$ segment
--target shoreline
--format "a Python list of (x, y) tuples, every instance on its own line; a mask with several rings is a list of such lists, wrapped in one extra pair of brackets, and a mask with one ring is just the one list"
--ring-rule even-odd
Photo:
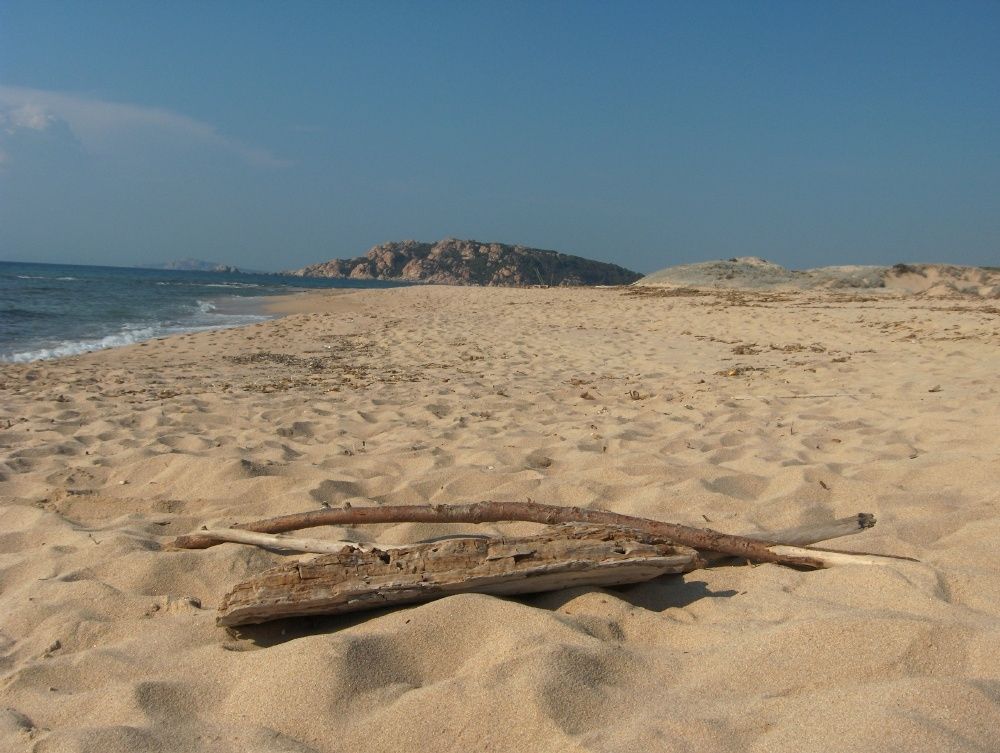
[(3, 262), (0, 283), (0, 355), (4, 363), (31, 362), (120, 347), (165, 336), (243, 325), (274, 316), (258, 298), (280, 297), (310, 290), (350, 290), (395, 288), (399, 285), (374, 281), (292, 278), (261, 274), (157, 270), (133, 268)]
[(212, 323), (210, 318), (203, 323), (172, 324), (169, 332), (156, 331), (162, 324), (152, 324), (139, 328), (128, 329), (127, 321), (104, 335), (76, 340), (64, 340), (58, 343), (45, 343), (45, 347), (31, 348), (26, 344), (10, 357), (0, 358), (0, 365), (29, 364), (60, 360), (110, 350), (117, 350), (153, 341), (161, 341), (190, 334), (241, 328), (293, 314), (307, 312), (315, 307), (322, 308), (321, 301), (329, 294), (337, 295), (358, 292), (357, 288), (337, 289), (336, 288), (290, 291), (284, 294), (256, 296), (223, 296), (214, 299), (198, 300), (202, 307), (210, 307), (210, 311), (203, 311), (204, 316), (243, 317), (244, 321)]
[(321, 290), (308, 290), (300, 291), (286, 295), (261, 297), (262, 310), (277, 317), (310, 313), (321, 313), (328, 308), (336, 308), (335, 304), (327, 299), (336, 299), (346, 295), (371, 289), (325, 289)]

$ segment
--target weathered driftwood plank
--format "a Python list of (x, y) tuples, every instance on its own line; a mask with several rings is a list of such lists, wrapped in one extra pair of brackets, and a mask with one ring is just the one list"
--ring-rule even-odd
[(541, 534), (516, 538), (455, 538), (385, 550), (363, 550), (351, 547), (307, 561), (284, 564), (240, 583), (222, 600), (217, 621), (222, 627), (258, 623), (281, 618), (319, 614), (336, 614), (431, 600), (464, 591), (504, 595), (531, 593), (575, 586), (610, 586), (645, 581), (664, 574), (688, 571), (697, 557), (696, 551), (647, 533), (619, 527), (584, 525), (563, 525), (546, 528)]

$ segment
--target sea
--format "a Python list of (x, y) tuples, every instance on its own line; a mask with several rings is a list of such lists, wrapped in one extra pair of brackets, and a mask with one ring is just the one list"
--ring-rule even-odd
[(378, 288), (398, 286), (395, 282), (295, 277), (266, 274), (159, 270), (135, 268), (0, 262), (0, 361), (18, 363), (69, 356), (176, 334), (239, 326), (274, 318), (263, 311), (263, 297), (321, 288)]

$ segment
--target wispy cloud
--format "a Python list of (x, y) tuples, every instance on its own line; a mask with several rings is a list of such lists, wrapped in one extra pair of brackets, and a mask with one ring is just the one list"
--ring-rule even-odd
[(42, 131), (57, 123), (64, 123), (84, 148), (91, 152), (100, 153), (113, 149), (117, 138), (125, 134), (180, 138), (190, 143), (224, 150), (251, 164), (266, 167), (281, 167), (290, 164), (267, 150), (226, 136), (211, 124), (166, 109), (114, 102), (76, 94), (0, 85), (0, 137), (13, 135), (20, 131)]

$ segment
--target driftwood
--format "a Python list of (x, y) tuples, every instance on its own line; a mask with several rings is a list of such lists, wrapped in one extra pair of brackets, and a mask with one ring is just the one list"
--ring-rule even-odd
[(818, 558), (827, 568), (839, 565), (887, 565), (903, 561), (917, 562), (914, 558), (902, 556), (876, 554), (865, 552), (850, 552), (835, 550), (780, 545), (772, 546), (772, 551), (793, 556), (800, 555)]
[(611, 586), (644, 581), (666, 574), (691, 570), (698, 557), (695, 551), (650, 534), (619, 527), (570, 524), (550, 527), (533, 536), (513, 538), (462, 537), (383, 550), (364, 550), (349, 546), (336, 553), (273, 568), (237, 585), (222, 601), (217, 621), (220, 626), (232, 626), (264, 622), (281, 618), (319, 614), (330, 615), (431, 600), (464, 591), (503, 595), (531, 593), (577, 586)]
[[(510, 521), (526, 521), (546, 524), (579, 523), (616, 526), (635, 530), (703, 552), (758, 562), (770, 562), (800, 567), (821, 568), (826, 566), (820, 557), (807, 553), (788, 553), (772, 549), (775, 544), (802, 544), (801, 540), (794, 541), (766, 540), (750, 536), (741, 536), (598, 510), (548, 505), (531, 502), (480, 502), (470, 504), (351, 507), (318, 510), (284, 516), (238, 525), (233, 529), (273, 534), (320, 526), (412, 522), (451, 523), (476, 523)], [(223, 542), (206, 531), (175, 538), (173, 545), (180, 548), (207, 548)], [(846, 527), (861, 530), (874, 525), (874, 516), (862, 513), (854, 517), (836, 522), (837, 530)], [(806, 528), (791, 531), (800, 538)]]
[[(254, 532), (235, 528), (215, 528), (201, 530), (198, 535), (218, 539), (220, 543), (241, 543), (279, 551), (303, 553), (337, 553), (347, 547), (364, 551), (397, 549), (402, 547), (398, 545), (373, 544), (341, 540), (324, 540)], [(874, 518), (866, 513), (820, 524), (761, 533), (744, 534), (748, 538), (770, 542), (772, 547), (776, 544), (787, 545), (783, 551), (790, 554), (786, 547), (799, 547), (852, 534), (874, 524)], [(863, 555), (867, 553), (838, 552), (834, 550), (812, 548), (798, 552), (819, 557), (831, 563), (839, 558), (825, 556), (831, 554)], [(451, 538), (489, 538), (483, 534), (470, 535), (451, 535), (432, 539), (425, 543)], [(708, 555), (701, 564), (713, 564), (730, 558), (726, 555)]]
[[(577, 586), (610, 586), (638, 582), (669, 573), (686, 572), (731, 558), (817, 568), (845, 564), (884, 564), (893, 560), (883, 556), (804, 547), (874, 526), (874, 516), (864, 513), (831, 522), (740, 536), (600, 511), (525, 503), (482, 503), (470, 505), (411, 506), (329, 509), (253, 522), (227, 529), (208, 529), (174, 540), (174, 547), (203, 548), (229, 541), (280, 550), (320, 553), (314, 560), (285, 564), (238, 584), (224, 599), (217, 618), (220, 625), (233, 626), (296, 616), (342, 613), (429, 600), (457, 593), (521, 594)], [(488, 522), (518, 520), (551, 524), (539, 534), (520, 538), (459, 535), (403, 546), (388, 546), (285, 536), (282, 532), (317, 526), (414, 521), (433, 522)]]
[(318, 553), (325, 554), (338, 553), (345, 548), (353, 548), (360, 551), (385, 550), (399, 548), (391, 545), (376, 545), (345, 541), (331, 541), (262, 533), (231, 528), (229, 529), (207, 529), (198, 534), (212, 537), (222, 542), (247, 544), (269, 549), (303, 553)]
[(806, 546), (820, 542), (847, 536), (872, 527), (876, 524), (876, 517), (869, 513), (858, 513), (858, 514), (818, 524), (812, 524), (774, 531), (741, 534), (746, 537), (775, 544), (780, 544), (790, 546)]

